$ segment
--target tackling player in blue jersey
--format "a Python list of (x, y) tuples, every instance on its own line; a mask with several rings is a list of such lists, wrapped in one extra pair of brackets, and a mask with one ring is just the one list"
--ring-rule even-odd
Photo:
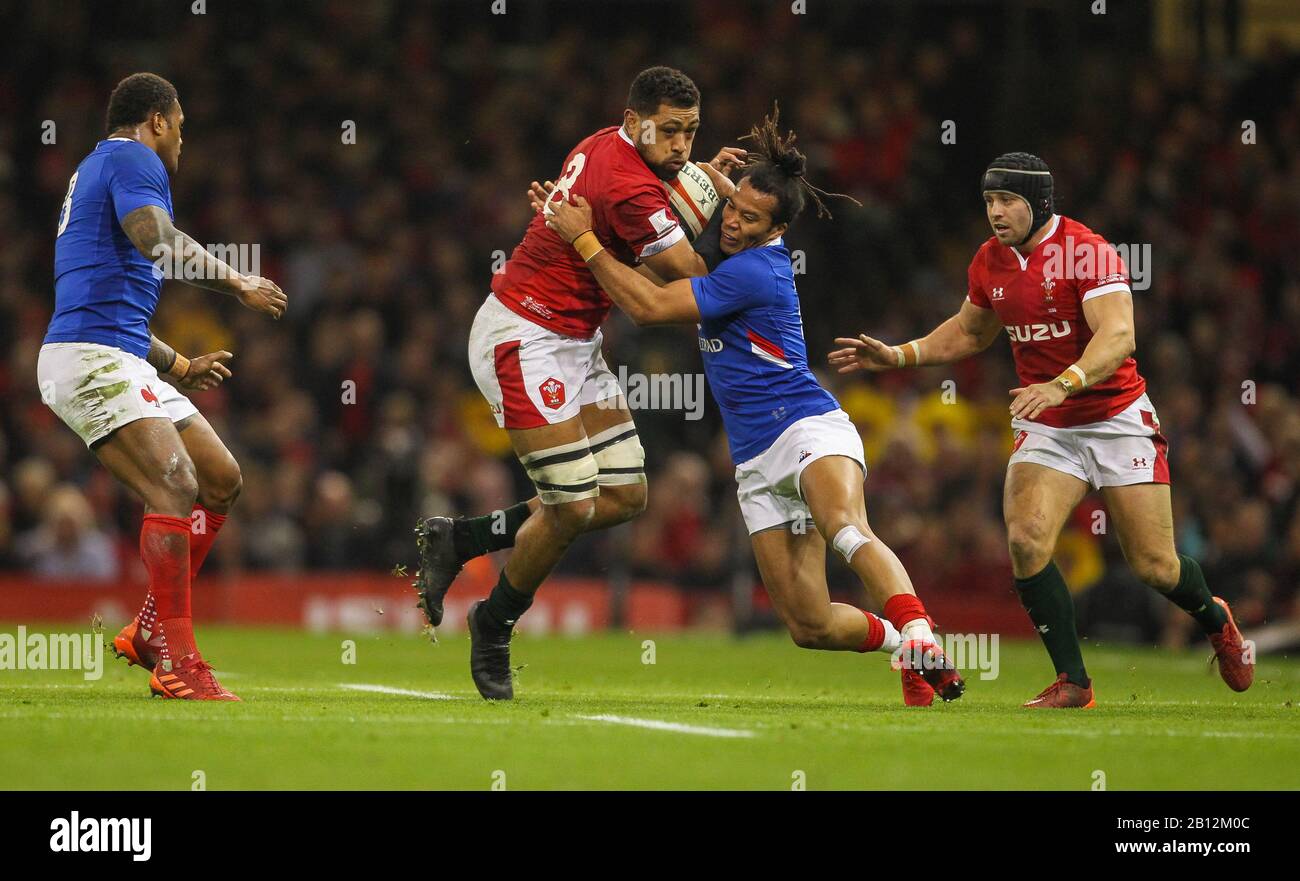
[[(584, 199), (551, 206), (554, 214), (547, 224), (579, 251), (610, 298), (638, 324), (697, 324), (707, 379), (721, 411), (736, 470), (739, 500), (760, 572), (775, 608), (798, 646), (817, 649), (892, 652), (903, 677), (904, 700), (909, 705), (931, 705), (936, 694), (948, 701), (961, 696), (965, 684), (935, 640), (929, 619), (896, 555), (869, 529), (862, 486), (866, 468), (862, 442), (853, 424), (809, 369), (791, 260), (782, 236), (811, 196), (821, 216), (826, 213), (816, 190), (804, 180), (805, 158), (793, 145), (794, 134), (780, 135), (775, 113), (749, 133), (758, 148), (748, 154), (738, 186), (719, 171), (704, 166), (724, 200), (719, 227), (722, 262), (708, 275), (659, 286), (604, 252), (591, 232), (591, 214)], [(827, 542), (840, 553), (884, 612), (884, 619), (852, 606), (830, 601), (824, 572)], [(529, 195), (538, 210), (546, 189), (535, 187)]]
[(166, 698), (239, 700), (219, 684), (196, 647), (190, 609), (190, 585), (241, 487), (240, 470), (233, 457), (189, 399), (159, 377), (164, 372), (185, 388), (206, 391), (230, 376), (225, 350), (188, 359), (151, 334), (149, 324), (170, 266), (185, 266), (186, 282), (236, 297), (244, 306), (279, 319), (287, 306), (286, 296), (271, 280), (239, 273), (174, 226), (169, 176), (178, 170), (184, 116), (173, 84), (152, 73), (136, 73), (122, 80), (111, 94), (107, 115), (107, 135), (73, 173), (58, 219), (55, 247), (55, 310), (38, 358), (37, 373), (43, 400), (81, 438), (112, 474), (141, 498), (145, 508), (139, 544), (151, 585), (143, 608), (113, 641), (116, 654), (152, 671), (151, 691)]

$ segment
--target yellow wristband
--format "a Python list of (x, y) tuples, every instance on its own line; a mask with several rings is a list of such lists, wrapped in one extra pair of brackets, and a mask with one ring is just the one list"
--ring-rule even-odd
[(190, 366), (190, 360), (178, 352), (172, 365), (167, 371), (168, 375), (181, 379), (185, 378), (188, 374)]
[(604, 248), (592, 230), (588, 230), (581, 234), (573, 241), (572, 246), (577, 250), (584, 261), (588, 262)]

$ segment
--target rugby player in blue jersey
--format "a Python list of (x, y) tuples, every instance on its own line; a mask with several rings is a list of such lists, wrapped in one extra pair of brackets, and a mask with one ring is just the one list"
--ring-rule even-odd
[(189, 399), (159, 377), (165, 373), (186, 389), (208, 390), (230, 376), (228, 351), (187, 358), (151, 334), (149, 326), (165, 276), (171, 266), (184, 266), (187, 283), (233, 296), (245, 307), (278, 319), (287, 307), (286, 295), (269, 279), (239, 273), (174, 226), (169, 177), (178, 170), (184, 115), (174, 86), (151, 72), (123, 78), (111, 95), (106, 120), (107, 139), (99, 142), (73, 173), (58, 219), (55, 247), (55, 309), (38, 357), (37, 374), (43, 401), (80, 437), (109, 471), (145, 503), (139, 548), (149, 575), (149, 592), (141, 610), (113, 641), (116, 654), (151, 671), (151, 691), (166, 698), (239, 700), (219, 684), (196, 647), (190, 608), (190, 585), (241, 488), (240, 470), (234, 458)]
[[(937, 644), (930, 620), (898, 558), (869, 528), (864, 499), (865, 456), (857, 429), (809, 369), (791, 258), (781, 237), (811, 197), (820, 216), (827, 214), (817, 191), (804, 178), (806, 159), (794, 146), (794, 134), (780, 135), (775, 112), (749, 133), (757, 148), (748, 154), (737, 185), (716, 169), (705, 167), (724, 201), (716, 225), (722, 260), (708, 275), (659, 286), (605, 252), (591, 232), (591, 214), (584, 200), (552, 202), (548, 226), (576, 248), (611, 299), (639, 325), (697, 324), (706, 377), (721, 412), (736, 470), (739, 501), (762, 579), (777, 611), (797, 645), (812, 649), (891, 652), (902, 674), (904, 700), (909, 705), (930, 705), (937, 693), (944, 701), (961, 697), (965, 683)], [(831, 602), (825, 576), (825, 555), (828, 542), (843, 556), (884, 614), (882, 618), (850, 605)], [(534, 186), (529, 198), (539, 211), (547, 190)]]

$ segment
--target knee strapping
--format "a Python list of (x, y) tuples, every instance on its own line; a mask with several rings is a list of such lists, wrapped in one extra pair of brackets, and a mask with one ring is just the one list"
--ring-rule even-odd
[(852, 557), (855, 552), (870, 541), (855, 525), (848, 525), (839, 530), (832, 541), (833, 547), (842, 555), (846, 562), (851, 562)]
[(644, 467), (644, 450), (634, 425), (629, 421), (600, 432), (589, 438), (590, 448), (598, 468), (597, 481), (601, 486), (627, 485), (647, 482)]
[(587, 440), (583, 440), (533, 452), (519, 458), (535, 487), (543, 504), (555, 505), (599, 496), (597, 477), (598, 467)]

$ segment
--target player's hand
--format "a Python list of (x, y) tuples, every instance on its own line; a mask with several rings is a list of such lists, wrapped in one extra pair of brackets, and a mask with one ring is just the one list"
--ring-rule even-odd
[(548, 180), (541, 184), (535, 180), (530, 183), (528, 194), (529, 203), (534, 211), (539, 213), (544, 210), (546, 202), (551, 195), (555, 185), (553, 181)]
[(236, 295), (242, 305), (254, 311), (265, 313), (278, 320), (284, 313), (287, 307), (287, 297), (277, 284), (266, 278), (259, 276), (245, 276), (241, 283), (241, 289)]
[(745, 149), (737, 147), (723, 147), (714, 158), (701, 166), (706, 165), (724, 175), (730, 174), (734, 169), (745, 167), (748, 153)]
[(574, 195), (569, 202), (563, 199), (550, 203), (551, 213), (545, 222), (547, 226), (570, 244), (583, 233), (592, 229), (592, 211), (586, 199), (579, 195)]
[(223, 363), (233, 358), (233, 354), (223, 350), (191, 359), (186, 377), (177, 380), (178, 384), (185, 388), (203, 391), (215, 388), (232, 375), (231, 370)]
[(725, 174), (710, 164), (704, 163), (699, 166), (707, 175), (711, 181), (720, 198), (725, 199), (732, 195), (738, 186)]
[(1067, 396), (1063, 387), (1057, 382), (1047, 382), (1009, 390), (1012, 400), (1010, 411), (1011, 417), (1034, 421), (1044, 410), (1060, 405)]
[(845, 347), (829, 352), (827, 362), (841, 374), (851, 373), (858, 370), (879, 371), (898, 368), (897, 352), (894, 348), (862, 333), (857, 339), (849, 338), (836, 338), (835, 343)]
[(738, 188), (728, 175), (733, 169), (744, 167), (746, 163), (747, 152), (741, 148), (731, 147), (725, 147), (720, 150), (719, 154), (707, 163), (701, 163), (699, 167), (708, 175), (720, 197), (726, 199)]

